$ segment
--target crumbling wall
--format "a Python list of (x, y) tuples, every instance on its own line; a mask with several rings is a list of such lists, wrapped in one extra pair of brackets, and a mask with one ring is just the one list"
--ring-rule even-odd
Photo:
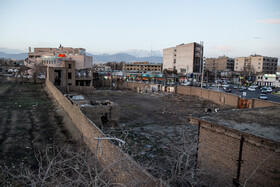
[(280, 186), (280, 143), (259, 137), (233, 129), (222, 126), (199, 119), (195, 118), (191, 118), (190, 122), (199, 126), (199, 146), (197, 155), (198, 167), (200, 169), (205, 169), (210, 175), (205, 176), (211, 185), (218, 186), (229, 186), (233, 184), (233, 179), (237, 177), (237, 167), (238, 169), (237, 161), (239, 157), (240, 146), (240, 142), (242, 135), (244, 138), (243, 148), (239, 183), (243, 185), (247, 180), (247, 185), (252, 186)]
[(46, 86), (52, 95), (69, 115), (71, 119), (77, 128), (80, 132), (83, 140), (94, 154), (96, 154), (97, 158), (107, 171), (115, 177), (114, 180), (118, 183), (124, 184), (126, 186), (162, 186), (162, 183), (158, 180), (155, 179), (147, 172), (126, 154), (118, 147), (114, 145), (111, 141), (107, 140), (103, 140), (99, 141), (94, 138), (105, 137), (101, 130), (84, 115), (79, 106), (64, 96), (62, 94), (50, 81), (46, 81)]
[(100, 128), (104, 127), (105, 126), (116, 126), (119, 118), (120, 109), (117, 104), (116, 104), (112, 102), (111, 101), (109, 105), (104, 105), (88, 106), (82, 107), (82, 110), (87, 117), (92, 121)]

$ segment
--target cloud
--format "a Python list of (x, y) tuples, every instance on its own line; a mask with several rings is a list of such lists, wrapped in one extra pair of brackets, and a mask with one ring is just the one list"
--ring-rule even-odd
[(253, 39), (261, 39), (261, 37), (253, 37)]
[(228, 52), (231, 52), (233, 48), (232, 46), (217, 46), (213, 48), (220, 51)]
[(280, 24), (280, 19), (262, 19), (264, 20), (260, 20), (254, 21), (257, 23), (261, 23), (274, 24)]

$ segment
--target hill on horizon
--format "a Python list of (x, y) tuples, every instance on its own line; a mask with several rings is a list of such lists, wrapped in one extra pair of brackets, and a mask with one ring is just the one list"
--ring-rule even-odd
[[(90, 53), (87, 53), (88, 56), (92, 56), (93, 58), (93, 63), (97, 63), (116, 62), (122, 62), (120, 61), (129, 62), (138, 62), (147, 61), (153, 63), (162, 63), (164, 57), (160, 56), (141, 57), (138, 57), (131, 55), (127, 53), (106, 54), (94, 55)], [(28, 57), (28, 53), (9, 54), (4, 52), (1, 52), (0, 50), (0, 58), (14, 59), (19, 60), (23, 60), (27, 58)]]

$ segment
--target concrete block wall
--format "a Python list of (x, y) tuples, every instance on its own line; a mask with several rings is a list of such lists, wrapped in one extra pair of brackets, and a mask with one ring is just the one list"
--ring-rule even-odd
[(100, 137), (106, 137), (99, 128), (84, 115), (79, 106), (73, 103), (62, 94), (50, 81), (46, 81), (46, 86), (52, 95), (58, 102), (62, 107), (68, 114), (73, 122), (76, 126), (80, 133), (83, 140), (94, 154), (96, 155), (100, 163), (106, 168), (108, 172), (114, 176), (114, 181), (118, 183), (122, 184), (126, 186), (163, 186), (162, 182), (154, 178), (132, 159), (126, 154), (118, 147), (114, 145), (111, 141), (107, 140), (101, 140), (100, 142), (99, 149), (97, 146), (99, 141), (94, 139)]
[(222, 126), (196, 118), (191, 118), (190, 122), (199, 126), (199, 146), (197, 156), (199, 170), (203, 169), (209, 173), (205, 176), (211, 187), (212, 186), (233, 186), (233, 179), (237, 177), (237, 166), (236, 161), (238, 161), (241, 135), (245, 140), (243, 144), (243, 150), (242, 157), (243, 163), (241, 164), (240, 181), (243, 186), (246, 181), (248, 186), (280, 186), (280, 143), (259, 137), (233, 129)]

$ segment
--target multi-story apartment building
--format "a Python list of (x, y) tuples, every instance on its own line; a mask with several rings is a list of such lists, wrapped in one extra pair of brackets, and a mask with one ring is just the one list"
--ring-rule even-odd
[(72, 60), (76, 62), (76, 69), (81, 69), (92, 68), (92, 64), (93, 60), (91, 56), (87, 56), (86, 54), (86, 50), (83, 48), (78, 48), (64, 47), (60, 45), (60, 47), (58, 48), (34, 48), (34, 52), (31, 52), (31, 47), (29, 47), (28, 59), (25, 62), (28, 67), (32, 66), (32, 64), (37, 63), (43, 63), (43, 65), (53, 67), (60, 67), (63, 60), (68, 59), (68, 60)]
[(131, 71), (146, 72), (151, 71), (160, 71), (161, 73), (162, 69), (162, 64), (151, 64), (147, 62), (134, 62), (132, 63), (128, 63), (124, 65), (124, 70), (129, 71)]
[(235, 59), (224, 56), (220, 56), (222, 57), (214, 58), (206, 58), (205, 61), (205, 70), (214, 71), (229, 71), (227, 70), (233, 71), (234, 69), (234, 60)]
[(240, 72), (245, 71), (247, 71), (253, 73), (273, 74), (275, 74), (277, 70), (277, 68), (278, 58), (262, 56), (260, 55), (252, 55), (248, 57), (236, 57), (235, 60), (234, 71)]
[(163, 49), (163, 69), (166, 69), (171, 70), (176, 69), (178, 73), (180, 73), (184, 74), (189, 73), (200, 74), (202, 70), (203, 56), (203, 46), (197, 43), (193, 42), (193, 43), (177, 45), (178, 46), (174, 47)]

